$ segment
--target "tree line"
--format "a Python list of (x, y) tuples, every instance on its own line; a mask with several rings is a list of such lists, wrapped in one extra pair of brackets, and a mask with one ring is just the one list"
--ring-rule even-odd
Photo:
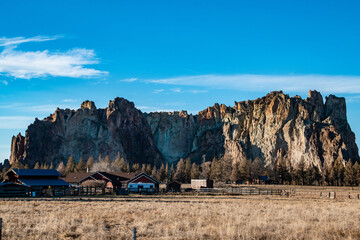
[[(144, 172), (152, 176), (161, 182), (177, 181), (183, 183), (190, 183), (192, 179), (207, 179), (225, 183), (259, 183), (260, 180), (275, 184), (316, 185), (347, 186), (358, 186), (360, 183), (360, 166), (358, 162), (353, 163), (350, 159), (345, 165), (340, 158), (336, 159), (333, 165), (320, 168), (316, 166), (306, 164), (304, 158), (298, 163), (296, 168), (292, 167), (289, 160), (279, 157), (272, 166), (266, 166), (262, 159), (256, 158), (252, 161), (246, 158), (235, 161), (227, 157), (214, 158), (211, 162), (203, 162), (200, 164), (192, 163), (189, 158), (179, 160), (176, 165), (167, 163), (163, 164), (159, 167), (149, 164), (129, 163), (118, 153), (116, 158), (112, 160), (107, 155), (103, 158), (100, 156), (96, 159), (92, 156), (85, 161), (81, 157), (77, 163), (72, 155), (69, 157), (66, 163), (61, 162), (56, 166), (52, 163), (49, 165), (45, 163), (41, 164), (37, 162), (33, 169), (57, 169), (64, 176), (69, 173), (76, 172), (94, 172), (98, 171), (111, 172)], [(10, 166), (13, 168), (29, 168), (18, 162)], [(7, 170), (6, 166), (3, 166), (2, 173), (2, 178)]]

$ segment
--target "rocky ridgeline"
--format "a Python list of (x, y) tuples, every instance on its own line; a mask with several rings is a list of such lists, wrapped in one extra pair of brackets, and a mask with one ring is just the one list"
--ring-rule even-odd
[(149, 125), (141, 112), (135, 108), (133, 103), (121, 98), (117, 98), (113, 101), (109, 101), (108, 107), (104, 109), (97, 109), (94, 103), (90, 101), (83, 102), (80, 109), (76, 110), (64, 109), (56, 109), (55, 113), (41, 121), (36, 119), (34, 123), (29, 126), (24, 137), (20, 134), (12, 139), (10, 163), (20, 161), (32, 167), (36, 162), (43, 163), (52, 163), (56, 164), (62, 161), (66, 161), (71, 154), (77, 161), (82, 157), (85, 161), (91, 156), (97, 157), (101, 154), (102, 157), (108, 156), (114, 160), (118, 152), (131, 163), (149, 163), (158, 165), (165, 161), (157, 148)]
[(77, 160), (81, 156), (85, 159), (90, 156), (109, 155), (112, 159), (119, 151), (129, 162), (150, 163), (159, 164), (165, 160), (170, 163), (176, 163), (179, 159), (188, 157), (193, 161), (198, 163), (204, 160), (211, 160), (215, 157), (224, 156), (234, 162), (247, 158), (254, 159), (258, 157), (264, 160), (266, 164), (271, 164), (281, 157), (294, 167), (302, 160), (309, 164), (320, 167), (326, 164), (331, 164), (338, 158), (344, 161), (352, 160), (359, 161), (358, 149), (355, 143), (355, 136), (347, 122), (345, 99), (331, 95), (326, 98), (325, 105), (320, 92), (310, 90), (308, 99), (302, 99), (298, 96), (290, 97), (280, 91), (271, 93), (253, 101), (236, 102), (234, 107), (216, 104), (200, 112), (196, 115), (189, 114), (185, 111), (167, 113), (169, 112), (142, 113), (134, 107), (133, 103), (121, 98), (109, 102), (109, 107), (97, 110), (93, 102), (87, 101), (82, 104), (81, 109), (75, 110), (62, 110), (58, 109), (50, 116), (42, 121), (36, 120), (29, 127), (24, 138), (20, 135), (13, 137), (10, 162), (21, 161), (31, 165), (38, 161), (42, 163), (57, 162), (65, 160), (72, 154)]

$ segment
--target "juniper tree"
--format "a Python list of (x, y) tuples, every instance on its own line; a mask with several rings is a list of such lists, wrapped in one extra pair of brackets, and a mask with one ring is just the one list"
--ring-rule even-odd
[(76, 165), (74, 171), (77, 172), (85, 172), (86, 168), (86, 165), (81, 156), (80, 159), (78, 163)]
[(183, 183), (186, 181), (186, 172), (184, 160), (181, 158), (177, 164), (176, 171), (174, 177), (175, 180), (180, 182)]
[(92, 169), (92, 167), (95, 161), (93, 156), (90, 156), (88, 160), (87, 161), (86, 166), (86, 170), (88, 170)]
[(355, 162), (353, 166), (354, 181), (354, 185), (357, 186), (360, 184), (360, 166), (358, 162)]
[(65, 169), (65, 174), (69, 173), (74, 171), (75, 167), (75, 161), (72, 155), (68, 158), (68, 159)]
[(199, 166), (195, 163), (193, 163), (191, 169), (191, 179), (198, 179), (200, 175), (200, 173)]
[(189, 183), (191, 180), (191, 161), (188, 157), (185, 161), (185, 182)]
[(239, 163), (237, 162), (233, 165), (230, 177), (231, 182), (238, 182), (240, 180), (241, 176), (240, 177)]
[(355, 182), (354, 175), (354, 171), (353, 166), (351, 160), (348, 160), (348, 161), (345, 166), (344, 173), (344, 182), (346, 186), (353, 186)]

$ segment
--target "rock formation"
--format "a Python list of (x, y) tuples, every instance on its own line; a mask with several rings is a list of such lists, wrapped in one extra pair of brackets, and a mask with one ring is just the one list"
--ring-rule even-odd
[(312, 164), (320, 168), (326, 164), (332, 164), (338, 157), (344, 161), (359, 161), (358, 149), (355, 143), (355, 136), (346, 120), (346, 108), (345, 99), (332, 96), (326, 97), (325, 105), (320, 92), (310, 90), (308, 99), (304, 100), (297, 96), (291, 98), (280, 91), (271, 93), (254, 101), (236, 102), (234, 107), (216, 104), (200, 112), (194, 116), (183, 112), (165, 113), (152, 113), (145, 115), (150, 124), (157, 145), (167, 161), (175, 162), (180, 158), (190, 157), (192, 161), (200, 162), (224, 155), (235, 162), (248, 157), (253, 160), (258, 157), (264, 160), (267, 165), (274, 163), (278, 158), (283, 158), (294, 167), (302, 160), (309, 165)]
[(96, 158), (100, 155), (104, 158), (107, 154), (110, 158), (114, 159), (118, 153), (131, 163), (149, 163), (158, 165), (164, 161), (163, 157), (157, 148), (149, 125), (141, 112), (135, 108), (133, 103), (121, 98), (117, 98), (113, 101), (109, 101), (108, 107), (104, 109), (97, 109), (94, 103), (90, 101), (83, 102), (80, 109), (76, 110), (64, 109), (66, 110), (56, 109), (55, 113), (41, 121), (36, 119), (34, 123), (29, 126), (24, 137), (19, 134), (17, 137), (13, 137), (10, 162), (13, 163), (19, 161), (26, 163), (31, 167), (37, 162), (42, 163), (52, 163), (56, 164), (62, 161), (66, 161), (71, 154), (77, 161), (81, 157), (86, 161), (91, 155)]
[(81, 156), (85, 159), (91, 156), (108, 155), (113, 159), (119, 151), (129, 162), (150, 163), (160, 164), (164, 159), (170, 163), (175, 163), (181, 158), (189, 157), (192, 161), (200, 163), (204, 160), (210, 160), (214, 157), (226, 156), (234, 163), (246, 158), (253, 160), (257, 158), (263, 159), (268, 166), (281, 158), (294, 167), (301, 161), (320, 167), (330, 165), (338, 158), (344, 161), (359, 161), (358, 149), (355, 143), (355, 136), (347, 122), (345, 99), (331, 95), (327, 97), (324, 104), (320, 92), (310, 90), (308, 99), (302, 99), (298, 96), (290, 97), (280, 91), (271, 93), (253, 101), (236, 102), (234, 107), (216, 104), (200, 112), (196, 115), (189, 114), (185, 111), (176, 112), (142, 113), (134, 107), (133, 103), (121, 98), (110, 101), (108, 107), (104, 109), (97, 109), (93, 102), (85, 101), (78, 110), (63, 110), (57, 109), (54, 114), (41, 121), (36, 119), (29, 127), (24, 138), (20, 135), (13, 137), (10, 162), (22, 161), (31, 165), (38, 161), (42, 163), (51, 161), (55, 163), (65, 160), (72, 154), (78, 160)]

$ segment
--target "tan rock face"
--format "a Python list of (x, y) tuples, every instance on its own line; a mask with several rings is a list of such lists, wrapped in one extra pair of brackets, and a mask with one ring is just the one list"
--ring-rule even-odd
[(196, 115), (189, 114), (185, 111), (169, 113), (165, 112), (144, 114), (135, 108), (133, 103), (121, 98), (110, 101), (108, 107), (104, 109), (96, 109), (95, 104), (89, 101), (84, 102), (79, 110), (57, 109), (54, 114), (41, 121), (37, 120), (29, 126), (25, 138), (20, 135), (12, 139), (11, 163), (18, 161), (27, 162), (30, 166), (36, 162), (59, 162), (65, 160), (72, 154), (78, 160), (81, 156), (86, 160), (89, 156), (108, 155), (113, 159), (119, 151), (129, 162), (150, 163), (160, 164), (164, 159), (170, 163), (176, 163), (179, 159), (188, 157), (192, 160), (199, 163), (204, 160), (209, 160), (224, 155), (234, 162), (240, 161), (245, 158), (254, 159), (258, 157), (264, 160), (267, 165), (272, 164), (280, 157), (284, 158), (295, 168), (302, 158), (308, 164), (313, 164), (320, 167), (326, 164), (332, 164), (337, 158), (341, 158), (344, 162), (350, 160), (359, 161), (358, 149), (355, 143), (355, 136), (347, 122), (345, 99), (332, 96), (326, 97), (325, 105), (320, 92), (310, 91), (308, 99), (304, 100), (297, 96), (291, 98), (280, 91), (271, 93), (261, 98), (252, 101), (236, 102), (234, 107), (216, 104), (200, 112)]
[(210, 160), (221, 155), (227, 155), (235, 162), (245, 158), (255, 159), (257, 157), (262, 158), (268, 164), (273, 163), (278, 157), (286, 158), (295, 168), (302, 158), (309, 164), (313, 164), (320, 167), (325, 163), (330, 165), (338, 156), (346, 161), (350, 160), (359, 161), (358, 149), (355, 143), (355, 137), (346, 120), (346, 106), (344, 98), (338, 98), (332, 95), (326, 98), (325, 105), (320, 92), (310, 90), (308, 99), (304, 100), (298, 96), (291, 98), (281, 92), (273, 92), (254, 101), (236, 102), (234, 107), (216, 104), (194, 116), (190, 115), (186, 117), (182, 116), (178, 113), (151, 113), (147, 115), (147, 119), (151, 126), (157, 145), (167, 161), (175, 162), (180, 158), (190, 157), (194, 161), (200, 162), (204, 159)]
[(19, 160), (32, 166), (37, 162), (44, 163), (66, 161), (71, 154), (77, 161), (81, 157), (86, 161), (92, 154), (96, 159), (99, 154), (104, 158), (107, 154), (111, 158), (115, 158), (118, 152), (127, 160), (131, 163), (135, 162), (142, 163), (150, 163), (158, 165), (164, 160), (161, 154), (157, 148), (149, 125), (141, 112), (135, 108), (133, 103), (121, 98), (117, 98), (113, 101), (110, 101), (108, 107), (104, 109), (96, 109), (95, 104), (89, 101), (85, 101), (78, 110), (63, 110), (57, 109), (54, 114), (41, 121), (37, 120), (27, 128), (25, 138), (20, 135), (13, 137), (12, 142), (11, 163)]

